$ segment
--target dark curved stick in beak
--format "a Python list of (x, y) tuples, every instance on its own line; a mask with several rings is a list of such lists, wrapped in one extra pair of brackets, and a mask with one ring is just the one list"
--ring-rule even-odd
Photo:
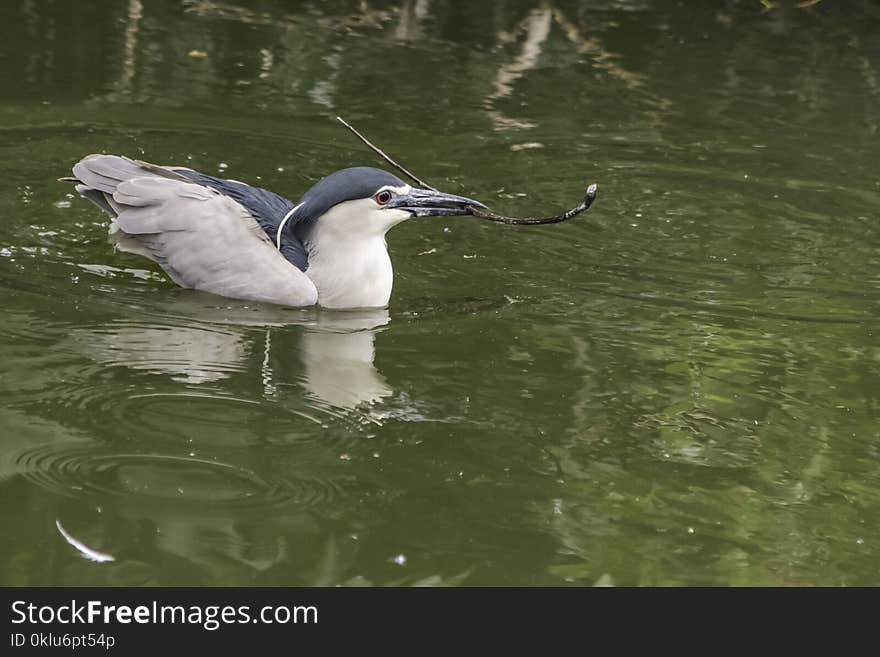
[(561, 214), (543, 218), (523, 218), (509, 217), (497, 214), (485, 209), (474, 206), (468, 206), (468, 209), (472, 215), (487, 220), (512, 225), (540, 225), (558, 223), (566, 221), (578, 215), (587, 210), (591, 206), (597, 195), (597, 186), (594, 182), (587, 187), (584, 198), (579, 205)]
[[(597, 195), (597, 186), (594, 182), (587, 187), (583, 200), (579, 205), (561, 214), (543, 218), (522, 218), (510, 217), (494, 213), (487, 209), (474, 206), (467, 206), (467, 210), (473, 216), (495, 222), (511, 225), (543, 225), (563, 222), (571, 219), (589, 209)], [(392, 166), (422, 187), (434, 191), (438, 190), (416, 176), (394, 160), (382, 150), (373, 144), (362, 134), (342, 118), (338, 116), (335, 118), (347, 128), (367, 146)]]

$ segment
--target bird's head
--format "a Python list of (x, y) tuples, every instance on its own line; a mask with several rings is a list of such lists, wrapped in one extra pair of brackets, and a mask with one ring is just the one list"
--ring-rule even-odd
[(319, 226), (322, 233), (351, 238), (382, 236), (393, 226), (411, 217), (467, 215), (467, 206), (486, 207), (481, 203), (471, 199), (438, 191), (415, 188), (391, 173), (371, 167), (353, 167), (334, 172), (313, 185), (301, 198), (296, 210), (297, 222), (305, 231)]

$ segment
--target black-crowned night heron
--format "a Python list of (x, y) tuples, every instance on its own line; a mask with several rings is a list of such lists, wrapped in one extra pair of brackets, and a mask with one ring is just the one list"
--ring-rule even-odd
[(236, 181), (217, 178), (190, 169), (159, 166), (114, 155), (88, 155), (73, 167), (77, 191), (111, 216), (110, 230), (118, 249), (143, 255), (157, 262), (176, 284), (228, 297), (297, 307), (319, 305), (330, 308), (386, 307), (393, 286), (393, 271), (385, 240), (387, 230), (412, 216), (448, 216), (469, 214), (467, 206), (486, 207), (471, 199), (435, 191), (414, 188), (388, 172), (369, 167), (346, 168), (325, 177), (309, 189), (296, 204), (277, 194)]

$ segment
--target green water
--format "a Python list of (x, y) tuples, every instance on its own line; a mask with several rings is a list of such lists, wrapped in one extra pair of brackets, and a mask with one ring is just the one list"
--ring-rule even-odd
[[(877, 585), (880, 547), (880, 5), (869, 1), (766, 8), (757, 0), (676, 3), (659, 0), (457, 2), (444, 0), (225, 3), (123, 0), (89, 3), (10, 0), (0, 10), (0, 583), (7, 585), (321, 585), (386, 584), (537, 585)], [(388, 234), (396, 275), (389, 311), (337, 313), (258, 306), (178, 289), (146, 260), (112, 251), (101, 214), (57, 181), (85, 153), (113, 152), (252, 182), (294, 198), (333, 169), (377, 161), (332, 118), (340, 113), (436, 187), (481, 199), (500, 212), (545, 215), (575, 205), (588, 182), (599, 182), (599, 198), (588, 214), (564, 225), (516, 228), (460, 217), (408, 221)], [(89, 562), (64, 540), (55, 521), (78, 540), (116, 560)]]

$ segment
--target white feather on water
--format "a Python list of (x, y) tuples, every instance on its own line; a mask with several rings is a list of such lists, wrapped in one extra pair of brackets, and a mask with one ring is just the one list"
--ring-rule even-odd
[(99, 563), (115, 561), (115, 557), (109, 554), (100, 552), (89, 547), (69, 534), (63, 527), (58, 519), (56, 519), (56, 526), (63, 538), (85, 558)]

